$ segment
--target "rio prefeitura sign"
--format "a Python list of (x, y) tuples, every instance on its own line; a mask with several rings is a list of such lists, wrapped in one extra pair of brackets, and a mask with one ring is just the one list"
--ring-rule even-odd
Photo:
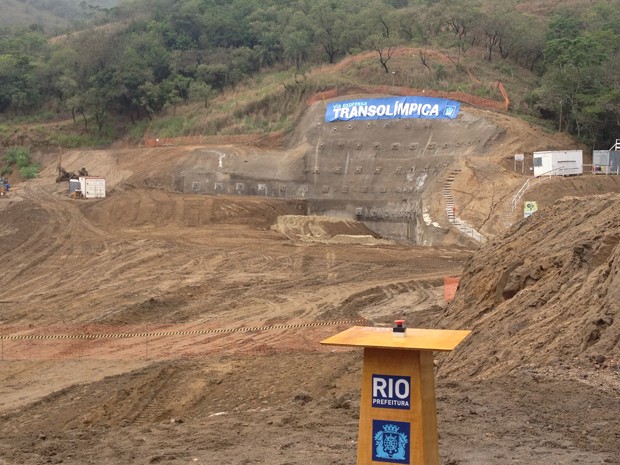
[(456, 119), (461, 106), (459, 102), (444, 99), (415, 96), (417, 97), (401, 97), (366, 99), (331, 102), (327, 103), (325, 122), (360, 120), (393, 119), (409, 119), (413, 118), (432, 119)]
[(354, 327), (321, 342), (327, 345), (364, 347), (364, 355), (358, 439), (357, 465), (403, 464), (408, 465), (440, 465), (436, 413), (433, 351), (452, 351), (471, 331), (408, 329), (397, 334), (392, 328)]

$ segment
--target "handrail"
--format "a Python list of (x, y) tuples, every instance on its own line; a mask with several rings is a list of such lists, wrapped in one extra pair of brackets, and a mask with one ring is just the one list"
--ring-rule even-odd
[[(474, 228), (456, 216), (456, 212), (453, 206), (453, 198), (451, 192), (451, 185), (456, 175), (461, 169), (451, 171), (446, 181), (443, 194), (446, 202), (446, 212), (448, 216), (448, 221), (458, 229), (462, 234), (466, 235), (476, 241), (482, 243), (486, 242), (486, 237), (480, 233)], [(452, 204), (452, 207), (448, 206)]]
[(528, 178), (526, 181), (514, 197), (513, 197), (511, 205), (512, 205), (512, 211), (514, 211), (516, 207), (516, 204), (529, 188), (530, 181), (534, 178)]
[(554, 169), (536, 176), (533, 178), (528, 178), (513, 198), (511, 204), (512, 210), (510, 211), (514, 212), (519, 201), (523, 196), (533, 185), (537, 180), (539, 184), (541, 182), (547, 179), (551, 179), (551, 177), (558, 174), (563, 175), (565, 167), (559, 167)]
[(536, 178), (540, 178), (544, 176), (551, 176), (558, 175), (553, 173), (557, 172), (560, 173), (562, 176), (564, 173), (565, 168), (562, 166), (559, 167), (544, 173), (535, 176)]
[(620, 151), (620, 139), (616, 139), (615, 144), (608, 150), (613, 151)]

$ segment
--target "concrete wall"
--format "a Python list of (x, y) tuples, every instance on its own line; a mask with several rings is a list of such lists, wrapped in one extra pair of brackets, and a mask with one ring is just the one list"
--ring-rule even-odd
[(473, 117), (462, 110), (456, 120), (434, 120), (412, 119), (340, 122), (324, 123), (325, 103), (314, 104), (304, 117), (291, 139), (291, 149), (280, 154), (238, 154), (224, 148), (205, 150), (201, 169), (185, 170), (176, 181), (177, 191), (207, 194), (243, 195), (308, 199), (309, 213), (358, 219), (375, 231), (387, 237), (415, 242), (424, 242), (424, 222), (420, 222), (424, 194), (428, 195), (430, 188), (440, 196), (440, 186), (449, 166), (454, 165), (460, 157), (482, 152), (489, 141), (498, 135), (499, 129), (482, 118)]

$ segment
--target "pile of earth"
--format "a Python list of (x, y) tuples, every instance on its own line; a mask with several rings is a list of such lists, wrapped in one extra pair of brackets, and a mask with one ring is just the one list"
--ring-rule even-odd
[(388, 244), (391, 242), (381, 239), (378, 235), (366, 227), (363, 223), (348, 219), (319, 216), (289, 215), (283, 215), (278, 217), (277, 222), (272, 228), (294, 241), (309, 242), (348, 243), (354, 243), (368, 245)]
[[(471, 250), (454, 246), (417, 247), (384, 243), (359, 222), (297, 216), (306, 209), (304, 201), (230, 196), (212, 196), (172, 193), (184, 172), (199, 171), (219, 156), (211, 148), (173, 147), (109, 151), (76, 151), (63, 155), (63, 164), (72, 170), (83, 166), (106, 179), (110, 195), (101, 201), (71, 201), (55, 182), (57, 159), (50, 155), (40, 177), (16, 187), (22, 202), (13, 196), (3, 209), (0, 247), (7, 272), (1, 277), (0, 321), (32, 327), (53, 323), (134, 326), (141, 332), (151, 325), (182, 325), (183, 338), (158, 337), (102, 340), (33, 339), (23, 357), (10, 361), (9, 341), (4, 339), (0, 389), (0, 463), (124, 464), (128, 463), (321, 464), (352, 464), (356, 452), (362, 353), (358, 350), (324, 348), (317, 342), (364, 317), (370, 325), (388, 325), (397, 317), (405, 317), (409, 326), (474, 330), (452, 354), (438, 357), (437, 401), (442, 464), (485, 465), (517, 463), (598, 465), (617, 462), (620, 434), (617, 415), (620, 399), (618, 306), (620, 250), (620, 194), (592, 195), (620, 191), (619, 177), (588, 176), (546, 181), (526, 196), (544, 208), (496, 239), (507, 223), (502, 214), (525, 177), (512, 171), (514, 154), (542, 148), (548, 133), (503, 115), (506, 131), (479, 156), (464, 159), (452, 188), (459, 214), (491, 238), (467, 261), (455, 301), (446, 306), (441, 289), (444, 277), (459, 274)], [(193, 334), (200, 328), (258, 327), (346, 319), (346, 325), (202, 336)], [(268, 169), (282, 152), (229, 147), (226, 156), (238, 151), (237, 164)], [(432, 215), (446, 214), (438, 191), (432, 195)], [(158, 346), (175, 357), (155, 359)], [(99, 357), (87, 357), (93, 343)], [(564, 195), (584, 195), (558, 201)]]
[(455, 299), (441, 316), (440, 325), (450, 328), (468, 328), (474, 331), (455, 354), (445, 359), (440, 371), (447, 377), (459, 372), (478, 378), (502, 376), (523, 369), (564, 365), (588, 366), (611, 373), (612, 389), (620, 389), (618, 377), (620, 352), (620, 194), (606, 194), (592, 197), (565, 197), (516, 224), (505, 236), (492, 242), (474, 254), (466, 265)]

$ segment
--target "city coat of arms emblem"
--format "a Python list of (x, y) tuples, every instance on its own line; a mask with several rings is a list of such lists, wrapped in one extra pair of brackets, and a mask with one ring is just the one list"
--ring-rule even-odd
[(373, 430), (375, 446), (373, 453), (373, 460), (388, 461), (388, 462), (409, 464), (409, 455), (407, 445), (409, 441), (409, 424), (398, 422), (384, 422), (375, 420), (373, 423)]

